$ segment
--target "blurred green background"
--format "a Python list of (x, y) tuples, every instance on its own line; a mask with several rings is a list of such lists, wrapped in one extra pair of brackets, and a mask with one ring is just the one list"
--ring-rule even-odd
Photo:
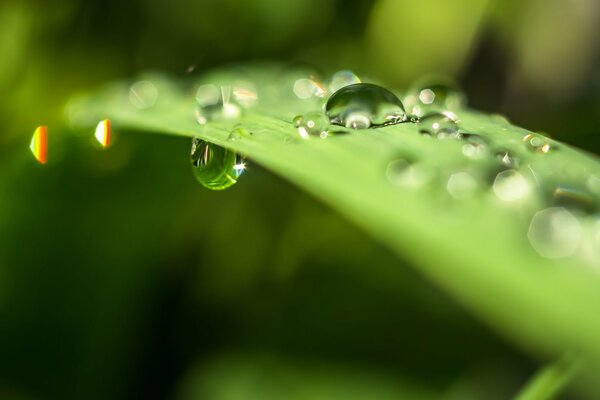
[[(594, 153), (600, 153), (600, 44), (600, 3), (594, 0), (448, 0), (346, 2), (339, 0), (203, 0), (147, 1), (5, 0), (0, 5), (0, 77), (2, 130), (0, 149), (0, 399), (108, 399), (153, 398), (192, 399), (504, 399), (513, 395), (545, 360), (528, 349), (515, 347), (470, 315), (405, 264), (333, 212), (277, 177), (253, 164), (238, 185), (224, 192), (209, 192), (196, 184), (188, 162), (189, 140), (117, 131), (114, 146), (99, 153), (84, 136), (72, 134), (64, 121), (63, 108), (71, 96), (115, 79), (131, 79), (144, 70), (159, 70), (184, 80), (225, 64), (269, 59), (291, 65), (308, 64), (326, 72), (348, 68), (402, 89), (421, 76), (434, 73), (452, 76), (464, 87), (472, 107), (505, 115), (515, 124), (540, 131)], [(48, 125), (51, 137), (48, 165), (38, 165), (28, 151), (29, 140), (36, 125)], [(570, 392), (566, 398), (589, 397), (589, 393)]]

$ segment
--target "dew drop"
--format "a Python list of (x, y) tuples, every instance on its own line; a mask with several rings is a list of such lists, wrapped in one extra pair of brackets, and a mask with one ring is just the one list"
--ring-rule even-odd
[(47, 160), (48, 136), (47, 126), (38, 126), (34, 132), (30, 144), (30, 149), (32, 153), (38, 162), (42, 164), (46, 164)]
[(328, 131), (329, 123), (327, 118), (322, 112), (311, 112), (304, 115), (301, 115), (294, 117), (293, 122), (294, 126), (298, 129), (298, 133), (302, 138), (307, 139), (312, 136), (317, 137), (324, 138), (328, 136)]
[(293, 87), (293, 91), (295, 95), (299, 98), (303, 100), (309, 99), (315, 97), (324, 97), (327, 93), (326, 89), (321, 82), (314, 78), (300, 78), (295, 81)]
[(453, 138), (459, 138), (458, 126), (455, 120), (447, 115), (442, 113), (430, 113), (421, 118), (418, 123), (419, 131), (421, 134), (435, 137), (440, 139)]
[(422, 84), (413, 89), (404, 97), (405, 103), (411, 113), (420, 117), (429, 112), (437, 111), (458, 109), (466, 104), (466, 97), (462, 92), (452, 85), (440, 83), (431, 83), (429, 84)]
[(580, 242), (582, 234), (582, 228), (578, 219), (566, 209), (562, 207), (552, 207), (537, 212), (532, 218), (527, 235), (531, 245), (542, 257), (553, 259), (568, 257), (574, 254)]
[(466, 172), (458, 172), (451, 175), (448, 180), (447, 185), (447, 190), (450, 195), (456, 199), (460, 200), (465, 199), (472, 197), (475, 192), (477, 188), (477, 181), (470, 173)]
[(194, 174), (199, 183), (205, 187), (212, 190), (223, 190), (235, 184), (240, 176), (244, 171), (246, 167), (244, 159), (238, 154), (232, 151), (197, 138), (192, 139), (191, 156), (191, 163)]
[(484, 159), (488, 154), (488, 147), (487, 143), (480, 135), (471, 133), (460, 132), (458, 137), (466, 142), (462, 147), (462, 153), (468, 158), (475, 160)]
[(150, 108), (154, 106), (157, 100), (158, 96), (158, 90), (156, 86), (152, 82), (147, 80), (142, 80), (144, 81), (139, 81), (132, 84), (129, 91), (129, 100), (133, 106), (139, 109), (145, 109)]
[(367, 83), (359, 83), (345, 86), (334, 93), (328, 100), (325, 106), (325, 112), (331, 124), (343, 126), (355, 129), (362, 129), (370, 127), (375, 127), (399, 123), (406, 121), (406, 115), (401, 101), (390, 91), (380, 86)]
[(232, 141), (236, 141), (244, 139), (252, 136), (252, 132), (251, 132), (246, 129), (241, 127), (237, 127), (232, 130), (229, 135), (227, 139), (227, 140)]
[(530, 133), (524, 136), (522, 140), (528, 145), (529, 150), (534, 151), (538, 153), (544, 154), (549, 153), (552, 147), (545, 137), (543, 136)]
[(525, 197), (529, 191), (529, 185), (527, 181), (519, 171), (513, 169), (509, 169), (498, 173), (495, 179), (492, 187), (494, 192), (499, 199), (506, 202), (511, 202), (519, 200)]
[(520, 165), (520, 161), (518, 157), (517, 157), (507, 150), (504, 150), (496, 152), (496, 157), (500, 163), (508, 167), (514, 168), (519, 166)]
[(389, 162), (386, 168), (385, 173), (387, 180), (392, 184), (396, 186), (415, 188), (421, 187), (431, 179), (431, 171), (423, 166), (404, 158), (399, 158)]
[(199, 124), (203, 125), (210, 121), (217, 120), (230, 120), (239, 118), (241, 114), (241, 107), (232, 100), (232, 86), (218, 86), (211, 84), (207, 84), (199, 87), (196, 92), (196, 100), (199, 105), (196, 111), (196, 119)]
[(104, 119), (98, 123), (96, 127), (94, 136), (99, 145), (103, 148), (107, 148), (110, 144), (111, 138), (111, 125), (109, 119)]

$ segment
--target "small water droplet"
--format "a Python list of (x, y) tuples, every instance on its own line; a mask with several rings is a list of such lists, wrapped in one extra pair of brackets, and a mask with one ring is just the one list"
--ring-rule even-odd
[(106, 148), (110, 145), (111, 135), (111, 125), (109, 119), (105, 119), (100, 121), (96, 127), (94, 136), (96, 140), (102, 148)]
[(353, 84), (361, 83), (361, 79), (355, 74), (349, 70), (343, 70), (336, 72), (333, 76), (329, 85), (330, 92), (334, 92), (344, 87)]
[(486, 141), (480, 135), (476, 134), (463, 132), (459, 132), (459, 138), (466, 142), (462, 147), (462, 152), (466, 157), (474, 160), (478, 160), (487, 157), (488, 153), (488, 146)]
[(566, 209), (562, 207), (552, 207), (537, 212), (532, 218), (527, 235), (531, 245), (542, 257), (554, 259), (567, 257), (574, 254), (580, 242), (582, 234), (582, 228), (578, 219)]
[[(404, 122), (406, 119), (404, 108), (400, 100), (390, 91), (380, 86), (366, 83), (359, 83), (346, 86), (335, 92), (328, 100), (325, 106), (325, 112), (331, 123), (349, 128), (358, 129), (382, 126)], [(369, 121), (366, 123), (364, 117)]]
[(456, 109), (463, 107), (466, 103), (466, 98), (464, 94), (454, 86), (450, 84), (438, 83), (431, 83), (427, 84), (420, 84), (408, 94), (404, 98), (406, 106), (411, 113), (420, 117), (429, 112)]
[(543, 136), (530, 133), (523, 137), (523, 142), (525, 142), (530, 150), (543, 154), (549, 153), (552, 147), (545, 137)]
[(150, 108), (154, 106), (157, 100), (158, 96), (158, 90), (154, 84), (150, 81), (146, 80), (142, 80), (132, 84), (129, 91), (129, 100), (133, 106), (139, 109), (145, 109)]
[(294, 82), (293, 89), (294, 94), (299, 98), (304, 100), (309, 99), (315, 97), (322, 97), (326, 95), (327, 91), (321, 82), (316, 79), (311, 77), (312, 78), (302, 78), (298, 79)]
[(525, 197), (529, 191), (529, 185), (527, 181), (519, 171), (513, 169), (509, 169), (498, 173), (494, 181), (492, 188), (497, 197), (502, 201), (511, 202), (519, 200)]
[(47, 160), (48, 136), (47, 126), (38, 126), (35, 130), (30, 143), (30, 149), (32, 153), (38, 162), (42, 164), (46, 164)]
[(458, 172), (451, 175), (448, 180), (447, 185), (447, 190), (450, 195), (456, 199), (462, 200), (472, 197), (475, 192), (477, 188), (477, 181), (470, 173), (466, 172)]
[(442, 113), (430, 113), (421, 118), (418, 123), (420, 134), (432, 136), (440, 139), (453, 138), (459, 138), (458, 126), (455, 120), (451, 118), (447, 115)]
[(253, 83), (246, 81), (235, 81), (232, 90), (233, 97), (237, 103), (246, 108), (252, 107), (258, 100), (258, 95), (257, 90)]
[(423, 166), (404, 158), (399, 158), (389, 162), (386, 168), (385, 174), (388, 181), (393, 185), (414, 188), (421, 187), (430, 180), (432, 171)]
[(196, 92), (196, 100), (199, 106), (196, 112), (196, 119), (199, 124), (203, 125), (212, 120), (230, 120), (239, 118), (241, 114), (241, 107), (237, 104), (233, 102), (232, 96), (232, 86), (218, 86), (211, 84), (207, 84), (199, 87)]
[(496, 152), (496, 157), (500, 163), (508, 167), (514, 168), (519, 166), (520, 164), (520, 159), (510, 152), (511, 151), (506, 150), (503, 150)]
[(553, 197), (553, 204), (556, 206), (561, 206), (573, 210), (579, 210), (588, 213), (596, 212), (596, 206), (594, 203), (592, 195), (586, 191), (571, 187), (563, 186), (559, 186), (554, 190)]
[(227, 139), (227, 140), (232, 141), (236, 141), (244, 139), (252, 136), (252, 132), (251, 132), (244, 128), (240, 127), (235, 127), (230, 133)]
[(299, 134), (302, 138), (307, 139), (311, 136), (324, 138), (328, 136), (328, 131), (329, 123), (327, 118), (322, 112), (311, 112), (304, 115), (301, 115), (294, 117), (293, 122), (294, 126), (298, 129)]
[(212, 190), (220, 190), (225, 189), (235, 184), (240, 176), (246, 168), (245, 160), (238, 154), (232, 151), (197, 138), (192, 139), (191, 158), (191, 163), (194, 174), (199, 183), (205, 187)]

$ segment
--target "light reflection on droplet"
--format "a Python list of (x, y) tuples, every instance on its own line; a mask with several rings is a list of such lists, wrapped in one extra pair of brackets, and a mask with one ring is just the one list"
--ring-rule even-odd
[(111, 135), (111, 128), (109, 119), (104, 119), (98, 123), (96, 127), (94, 136), (95, 138), (102, 148), (106, 148), (110, 145)]
[(255, 87), (251, 82), (243, 81), (238, 81), (234, 83), (233, 92), (233, 96), (236, 101), (241, 105), (246, 108), (253, 106), (257, 102), (258, 98), (257, 91)]
[(568, 257), (574, 254), (581, 240), (582, 234), (582, 228), (580, 222), (573, 214), (563, 207), (554, 207), (542, 210), (536, 213), (532, 218), (527, 235), (531, 245), (542, 257), (553, 259)]
[(139, 81), (132, 84), (129, 91), (129, 100), (133, 106), (139, 109), (145, 109), (154, 106), (157, 100), (158, 96), (158, 90), (154, 84), (150, 81), (145, 80)]
[(196, 92), (196, 100), (199, 105), (195, 112), (198, 124), (203, 125), (212, 120), (230, 120), (240, 118), (242, 110), (239, 105), (232, 101), (232, 86), (222, 86), (218, 87), (215, 85), (207, 84), (199, 87)]
[(39, 126), (35, 130), (30, 143), (30, 149), (32, 153), (39, 163), (46, 164), (47, 160), (48, 134), (46, 126)]
[(448, 180), (447, 185), (447, 190), (450, 195), (456, 199), (462, 200), (463, 199), (467, 199), (473, 196), (477, 188), (477, 181), (470, 173), (466, 172), (458, 172), (451, 175)]
[(322, 97), (326, 94), (326, 90), (320, 82), (314, 79), (302, 78), (298, 79), (294, 82), (293, 89), (294, 93), (298, 98), (303, 99), (309, 99), (313, 97)]
[(529, 186), (527, 181), (520, 172), (512, 169), (511, 170), (501, 171), (496, 177), (493, 184), (493, 191), (500, 200), (510, 202), (522, 199), (529, 193)]

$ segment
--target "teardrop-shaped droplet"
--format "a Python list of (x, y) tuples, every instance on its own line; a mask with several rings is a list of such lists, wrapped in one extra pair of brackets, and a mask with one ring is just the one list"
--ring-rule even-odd
[(205, 187), (212, 190), (220, 190), (228, 188), (236, 183), (240, 175), (244, 172), (246, 165), (243, 157), (232, 151), (208, 142), (198, 138), (194, 138), (192, 142), (191, 155), (191, 163), (194, 174), (199, 183)]
[(430, 113), (421, 118), (418, 123), (419, 127), (419, 132), (424, 135), (428, 135), (442, 139), (449, 138), (459, 138), (458, 126), (455, 120), (442, 113)]
[(328, 132), (329, 122), (326, 116), (320, 112), (311, 112), (304, 115), (294, 116), (293, 123), (298, 130), (299, 135), (303, 138), (307, 140), (310, 136), (324, 138), (328, 136)]
[(46, 126), (39, 126), (35, 130), (30, 143), (30, 149), (32, 153), (39, 163), (46, 164), (47, 160), (48, 134)]
[(232, 95), (232, 86), (218, 86), (211, 84), (207, 84), (199, 87), (196, 92), (196, 100), (199, 105), (196, 111), (196, 119), (199, 124), (203, 125), (210, 121), (217, 120), (230, 120), (239, 118), (241, 115), (241, 107), (237, 103)]
[(406, 114), (402, 103), (397, 96), (388, 90), (380, 86), (367, 83), (358, 83), (343, 87), (334, 93), (328, 100), (325, 106), (325, 112), (331, 124), (343, 126), (355, 129), (365, 129), (371, 127), (376, 127), (399, 123), (406, 121)]

